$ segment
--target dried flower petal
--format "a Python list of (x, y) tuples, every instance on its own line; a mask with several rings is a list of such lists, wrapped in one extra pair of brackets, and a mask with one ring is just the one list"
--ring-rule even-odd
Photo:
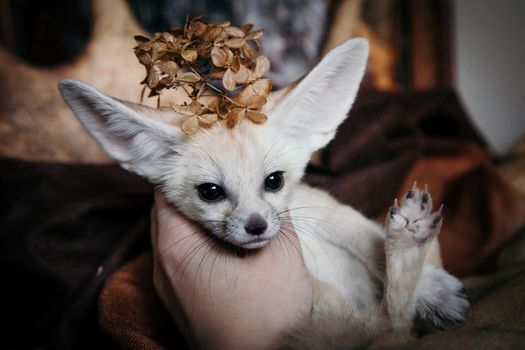
[(249, 85), (250, 88), (253, 89), (254, 93), (260, 96), (266, 97), (270, 94), (272, 87), (272, 80), (268, 79), (260, 79), (256, 81)]
[(228, 90), (228, 91), (232, 91), (235, 89), (236, 85), (235, 73), (229, 68), (225, 71), (222, 81), (224, 88)]
[(180, 69), (177, 73), (177, 80), (187, 83), (195, 83), (201, 80), (201, 77), (195, 73), (193, 72), (181, 72)]
[(221, 68), (226, 66), (228, 58), (226, 51), (219, 47), (216, 46), (215, 45), (211, 51), (211, 58), (214, 65)]
[(213, 96), (209, 98), (206, 103), (206, 108), (211, 111), (216, 111), (219, 107), (220, 101), (221, 101), (219, 97), (217, 96)]
[(201, 111), (202, 109), (200, 103), (196, 100), (192, 100), (192, 101), (189, 106), (189, 110), (194, 114), (196, 115), (200, 115), (202, 113)]
[(244, 33), (246, 33), (250, 32), (253, 27), (253, 24), (249, 23), (244, 24), (241, 28), (241, 31), (242, 29)]
[(196, 50), (190, 49), (189, 50), (185, 50), (181, 52), (181, 56), (187, 61), (189, 62), (193, 62), (197, 59), (198, 55)]
[(172, 103), (170, 106), (175, 112), (181, 114), (185, 116), (194, 116), (194, 114), (190, 111), (188, 106), (184, 106), (177, 105)]
[(173, 78), (168, 76), (166, 76), (160, 79), (158, 84), (157, 86), (157, 90), (162, 84), (164, 88), (165, 86), (173, 84)]
[(261, 112), (249, 110), (246, 112), (246, 117), (250, 119), (252, 121), (258, 124), (264, 123), (267, 120), (267, 116)]
[(241, 64), (241, 59), (239, 55), (235, 55), (233, 59), (231, 65), (230, 63), (230, 68), (235, 72), (237, 72), (239, 70), (242, 63)]
[(234, 108), (236, 109), (232, 109), (228, 115), (227, 124), (228, 127), (231, 128), (235, 126), (244, 116), (246, 112), (247, 111), (243, 108)]
[(161, 32), (161, 36), (164, 41), (168, 43), (174, 43), (174, 38), (172, 34), (167, 32), (163, 32), (162, 34)]
[(210, 56), (213, 45), (209, 43), (203, 43), (203, 45), (196, 48), (197, 54), (200, 56), (204, 57), (208, 57)]
[(222, 80), (223, 76), (224, 76), (225, 70), (216, 70), (211, 73), (209, 77), (213, 80)]
[(179, 67), (177, 63), (173, 61), (160, 61), (156, 63), (156, 65), (162, 72), (171, 76), (174, 77), (176, 76), (179, 69)]
[(153, 62), (153, 61), (150, 54), (146, 51), (140, 49), (137, 49), (136, 48), (135, 53), (140, 63), (147, 66), (152, 64)]
[(219, 96), (215, 96), (211, 98), (210, 98), (206, 106), (208, 110), (213, 112), (217, 114), (221, 119), (226, 119), (228, 116), (229, 110), (228, 112), (229, 102), (228, 100), (223, 101)]
[(214, 113), (206, 113), (208, 114), (203, 114), (198, 117), (200, 122), (206, 125), (210, 125), (216, 122), (218, 118), (218, 115)]
[(256, 57), (258, 53), (259, 49), (257, 45), (255, 49), (250, 46), (251, 45), (246, 42), (245, 43), (242, 47), (242, 51), (245, 57), (249, 59), (252, 59)]
[(249, 71), (244, 65), (240, 65), (240, 66), (237, 72), (234, 72), (234, 78), (236, 83), (239, 84), (244, 84), (248, 82), (249, 76)]
[(183, 122), (181, 126), (181, 130), (185, 133), (191, 135), (195, 134), (198, 129), (199, 125), (198, 117), (196, 116), (192, 116)]
[(253, 110), (257, 110), (261, 108), (266, 103), (266, 99), (264, 97), (256, 95), (253, 95), (249, 97), (246, 102), (246, 107)]
[(149, 70), (147, 78), (147, 83), (149, 88), (151, 89), (155, 89), (158, 84), (159, 80), (158, 74), (157, 73), (154, 67), (151, 67)]
[(241, 38), (245, 36), (245, 32), (239, 28), (234, 26), (230, 26), (226, 28), (225, 29), (226, 32), (230, 37)]
[(248, 34), (246, 35), (247, 39), (254, 40), (259, 39), (264, 33), (264, 29), (260, 29), (256, 31)]
[(207, 29), (203, 35), (203, 39), (208, 42), (212, 42), (219, 38), (219, 37), (223, 31), (223, 29), (217, 25), (209, 25)]
[(265, 79), (260, 79), (251, 84), (245, 86), (243, 90), (234, 98), (240, 104), (247, 107), (249, 99), (253, 96), (258, 96), (266, 98), (271, 91), (271, 80)]
[(206, 31), (208, 29), (208, 25), (200, 21), (193, 21), (190, 25), (191, 30), (195, 36), (202, 36)]
[(225, 41), (224, 44), (225, 45), (231, 48), (240, 48), (245, 44), (246, 40), (246, 39), (242, 38), (236, 38), (230, 39)]
[(136, 40), (137, 44), (143, 44), (149, 42), (149, 38), (145, 37), (141, 35), (135, 35), (134, 38)]
[(159, 41), (155, 41), (157, 42), (154, 42), (151, 48), (151, 53), (150, 51), (151, 56), (154, 61), (162, 57), (162, 56), (166, 50), (167, 46), (166, 43)]
[(232, 51), (226, 48), (224, 48), (224, 49), (227, 54), (227, 58), (226, 65), (230, 66), (233, 62), (235, 56)]
[(256, 64), (255, 69), (255, 75), (256, 79), (257, 79), (261, 77), (265, 74), (266, 74), (270, 67), (270, 62), (266, 55), (261, 55), (256, 58), (255, 63)]

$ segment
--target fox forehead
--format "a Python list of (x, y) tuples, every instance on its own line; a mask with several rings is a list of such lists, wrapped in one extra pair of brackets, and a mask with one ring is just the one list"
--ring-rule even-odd
[[(192, 170), (186, 171), (186, 176), (192, 179), (196, 183), (204, 183), (209, 182), (223, 185), (227, 185), (231, 188), (249, 188), (259, 184), (264, 177), (275, 171), (286, 171), (289, 178), (300, 178), (302, 169), (296, 170), (290, 156), (293, 141), (286, 138), (285, 134), (276, 127), (272, 120), (279, 117), (275, 111), (275, 107), (279, 104), (295, 85), (291, 85), (278, 91), (272, 92), (268, 98), (263, 110), (269, 117), (269, 122), (261, 124), (255, 124), (242, 119), (234, 128), (229, 128), (223, 123), (216, 123), (208, 128), (201, 128), (199, 132), (186, 139), (185, 143), (178, 146), (177, 153), (181, 156), (177, 164)], [(246, 185), (242, 186), (244, 181)]]
[(266, 124), (257, 125), (247, 121), (241, 121), (235, 128), (231, 129), (220, 123), (213, 126), (194, 135), (178, 150), (179, 156), (177, 162), (177, 169), (183, 168), (187, 169), (184, 175), (186, 183), (191, 181), (195, 185), (208, 182), (223, 185), (227, 191), (235, 191), (241, 188), (245, 190), (259, 188), (265, 177), (271, 173), (277, 171), (293, 172), (292, 162), (285, 156), (291, 144), (270, 125)]

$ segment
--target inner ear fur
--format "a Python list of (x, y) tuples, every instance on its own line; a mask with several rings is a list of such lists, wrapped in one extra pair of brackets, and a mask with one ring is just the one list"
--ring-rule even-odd
[(338, 127), (346, 117), (354, 101), (366, 68), (368, 53), (368, 42), (360, 37), (343, 43), (329, 52), (314, 69), (292, 88), (288, 88), (279, 99), (271, 115), (275, 123), (281, 130), (305, 145), (310, 153), (323, 147), (333, 138)]
[[(106, 95), (89, 85), (77, 80), (65, 80), (60, 82), (58, 87), (64, 99), (83, 125), (111, 157), (119, 162), (124, 168), (147, 178), (154, 182), (159, 182), (163, 173), (163, 165), (168, 157), (176, 152), (176, 145), (184, 136), (178, 127), (169, 123), (170, 119), (167, 110), (159, 110), (119, 100)], [(173, 111), (172, 116), (177, 117)]]

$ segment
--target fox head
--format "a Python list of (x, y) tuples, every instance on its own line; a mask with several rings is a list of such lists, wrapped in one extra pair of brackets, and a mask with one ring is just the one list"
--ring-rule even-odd
[(263, 125), (242, 120), (232, 129), (219, 121), (209, 128), (202, 128), (194, 135), (185, 135), (177, 124), (183, 118), (170, 109), (156, 109), (112, 98), (79, 81), (65, 80), (59, 83), (59, 90), (67, 103), (81, 122), (107, 153), (126, 169), (146, 178), (160, 188), (168, 201), (189, 218), (198, 222), (217, 238), (242, 248), (251, 249), (262, 247), (280, 231), (280, 214), (287, 210), (290, 195), (302, 177), (312, 152), (324, 147), (334, 136), (339, 125), (345, 118), (354, 100), (365, 70), (368, 53), (368, 43), (363, 39), (352, 39), (335, 48), (295, 87), (271, 94), (263, 111), (269, 118)]

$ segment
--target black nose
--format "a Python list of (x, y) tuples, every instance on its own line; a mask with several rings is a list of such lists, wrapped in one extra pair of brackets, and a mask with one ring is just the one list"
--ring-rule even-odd
[(266, 230), (267, 228), (267, 224), (265, 220), (258, 214), (254, 213), (249, 216), (248, 219), (245, 224), (245, 231), (250, 234), (255, 235), (259, 235), (263, 234)]

